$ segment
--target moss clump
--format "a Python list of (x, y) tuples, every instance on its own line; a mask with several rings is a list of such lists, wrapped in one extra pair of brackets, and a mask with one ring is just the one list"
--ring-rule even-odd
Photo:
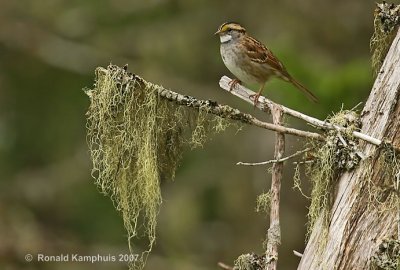
[(265, 261), (265, 256), (258, 256), (257, 254), (251, 253), (247, 253), (249, 254), (243, 254), (241, 255), (235, 260), (233, 269), (236, 270), (259, 270), (264, 269)]
[(385, 239), (379, 246), (378, 250), (371, 258), (371, 269), (378, 270), (396, 270), (400, 269), (400, 241), (393, 239)]
[(370, 43), (370, 47), (372, 54), (372, 67), (375, 75), (377, 75), (381, 67), (392, 42), (396, 34), (398, 27), (400, 24), (400, 5), (389, 4), (384, 2), (380, 4), (378, 3), (374, 13), (374, 32), (371, 38)]
[[(220, 131), (227, 126), (226, 120), (203, 111), (176, 105), (157, 96), (161, 87), (147, 82), (128, 72), (126, 67), (122, 68), (110, 64), (107, 69), (100, 68), (96, 69), (96, 79), (94, 88), (85, 92), (90, 98), (90, 104), (87, 114), (87, 139), (93, 164), (92, 175), (100, 191), (110, 197), (118, 211), (122, 214), (123, 222), (128, 234), (129, 249), (133, 252), (132, 240), (139, 235), (144, 235), (147, 239), (147, 247), (138, 260), (129, 266), (133, 268), (142, 268), (155, 241), (156, 235), (157, 216), (162, 200), (160, 189), (160, 181), (164, 179), (173, 179), (185, 144), (202, 145), (210, 131)], [(138, 226), (140, 222), (144, 226)]]

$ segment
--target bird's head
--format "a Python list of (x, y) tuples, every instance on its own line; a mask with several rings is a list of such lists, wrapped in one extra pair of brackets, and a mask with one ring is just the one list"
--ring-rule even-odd
[(234, 39), (240, 38), (242, 36), (246, 34), (246, 29), (239, 24), (235, 22), (229, 22), (222, 24), (218, 29), (218, 30), (215, 34), (215, 35), (219, 35), (221, 42), (222, 43), (226, 43)]

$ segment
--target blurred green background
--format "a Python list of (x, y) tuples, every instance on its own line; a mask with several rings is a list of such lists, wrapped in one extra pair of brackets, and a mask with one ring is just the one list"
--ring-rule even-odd
[[(296, 78), (310, 88), (321, 99), (318, 105), (311, 104), (293, 87), (283, 82), (271, 81), (263, 93), (278, 102), (322, 119), (342, 107), (351, 108), (366, 99), (373, 83), (370, 65), (369, 40), (373, 30), (374, 0), (333, 1), (321, 0), (296, 1), (290, 0), (273, 1), (117, 0), (76, 1), (72, 0), (13, 1), (1, 0), (0, 8), (0, 269), (128, 269), (124, 263), (27, 263), (24, 258), (26, 253), (53, 255), (68, 253), (114, 255), (128, 251), (124, 227), (110, 200), (99, 193), (90, 176), (91, 164), (85, 139), (85, 113), (90, 102), (81, 89), (92, 86), (95, 67), (128, 63), (130, 70), (148, 80), (179, 92), (232, 105), (265, 120), (270, 118), (217, 87), (221, 75), (230, 75), (220, 59), (218, 38), (212, 35), (224, 21), (239, 21), (254, 36), (269, 46)], [(186, 152), (175, 181), (162, 183), (163, 203), (159, 217), (157, 244), (149, 258), (146, 269), (218, 269), (216, 264), (220, 261), (230, 264), (242, 253), (252, 252), (261, 253), (268, 224), (267, 215), (254, 212), (257, 195), (269, 189), (270, 175), (265, 167), (242, 167), (234, 165), (239, 161), (262, 161), (272, 158), (274, 133), (245, 125), (238, 133), (234, 128), (216, 136), (201, 149)], [(295, 269), (300, 259), (292, 254), (292, 250), (303, 252), (308, 201), (292, 188), (293, 167), (287, 163), (281, 194), (282, 243), (279, 256), (279, 269)], [(301, 148), (302, 140), (288, 136), (286, 152), (290, 154)], [(308, 129), (302, 122), (286, 119), (291, 126)]]

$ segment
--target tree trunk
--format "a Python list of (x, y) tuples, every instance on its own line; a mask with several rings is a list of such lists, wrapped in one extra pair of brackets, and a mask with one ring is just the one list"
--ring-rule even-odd
[[(369, 269), (371, 263), (370, 258), (377, 250), (383, 239), (398, 236), (397, 228), (398, 218), (396, 209), (384, 210), (385, 204), (378, 204), (371, 200), (369, 186), (371, 182), (376, 185), (383, 185), (385, 169), (379, 159), (381, 151), (378, 147), (361, 141), (360, 148), (365, 155), (369, 157), (367, 161), (362, 161), (356, 169), (342, 174), (338, 179), (328, 227), (328, 233), (324, 235), (324, 230), (321, 219), (316, 222), (298, 268), (302, 270), (317, 269)], [(398, 147), (400, 143), (400, 106), (399, 102), (400, 80), (400, 32), (398, 31), (375, 82), (369, 97), (362, 112), (362, 133), (367, 134), (375, 138), (389, 142)]]

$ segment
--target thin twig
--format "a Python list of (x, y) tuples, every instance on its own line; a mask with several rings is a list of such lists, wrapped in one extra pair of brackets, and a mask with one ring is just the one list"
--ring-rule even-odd
[(218, 268), (219, 266), (221, 269), (228, 270), (233, 270), (233, 267), (230, 266), (224, 263), (220, 262), (218, 262), (217, 266), (218, 264)]
[(347, 147), (348, 145), (347, 143), (342, 136), (341, 133), (340, 129), (336, 126), (333, 127), (335, 128), (337, 132), (337, 136), (343, 145), (343, 146)]
[[(261, 110), (270, 113), (271, 106), (279, 106), (280, 110), (285, 114), (290, 115), (296, 118), (303, 120), (312, 125), (319, 128), (332, 130), (333, 129), (337, 129), (341, 131), (345, 131), (345, 128), (340, 126), (335, 125), (304, 114), (276, 103), (268, 99), (261, 95), (258, 100), (257, 107)], [(231, 92), (234, 95), (240, 98), (249, 103), (254, 104), (254, 101), (249, 97), (254, 95), (255, 93), (249, 89), (241, 85), (237, 84)], [(357, 138), (378, 146), (382, 143), (382, 141), (365, 134), (355, 131), (354, 130), (353, 136)], [(219, 84), (221, 88), (225, 90), (230, 91), (230, 84), (231, 80), (228, 76), (223, 76), (220, 80)]]
[(312, 163), (315, 161), (313, 160), (305, 160), (303, 161), (293, 162), (294, 165), (299, 165)]
[(295, 250), (293, 250), (294, 255), (301, 258), (303, 255), (303, 254)]
[(242, 162), (238, 162), (236, 165), (252, 166), (265, 165), (273, 163), (277, 163), (286, 161), (302, 154), (311, 150), (313, 148), (308, 148), (301, 150), (289, 156), (279, 159), (275, 159), (262, 162), (252, 163)]

